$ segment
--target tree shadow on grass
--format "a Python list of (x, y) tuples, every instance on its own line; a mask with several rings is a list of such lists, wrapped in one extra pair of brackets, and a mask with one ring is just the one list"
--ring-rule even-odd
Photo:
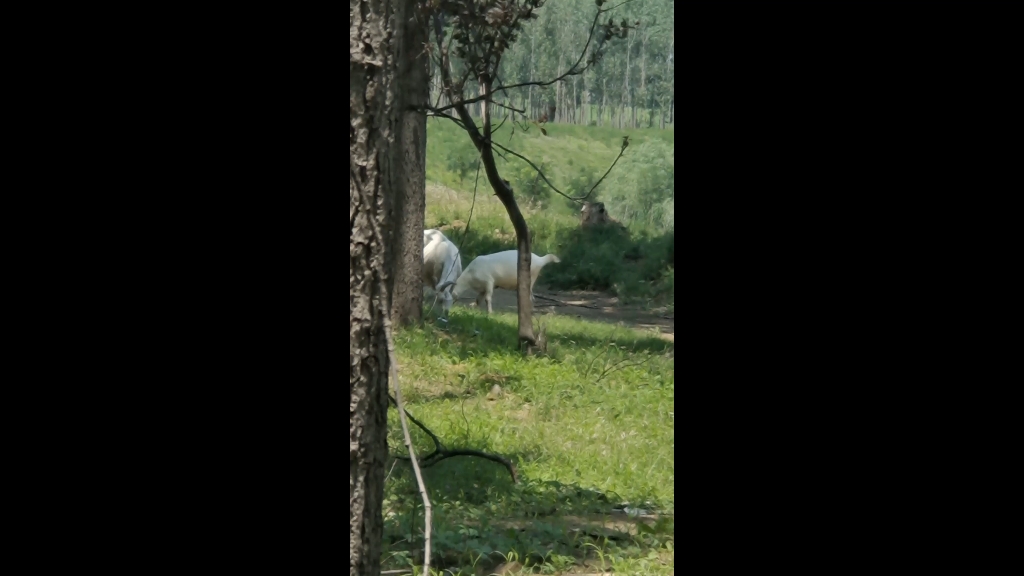
[[(518, 327), (488, 315), (474, 314), (451, 314), (446, 325), (429, 319), (424, 325), (425, 330), (443, 333), (445, 337), (460, 345), (457, 352), (460, 359), (464, 360), (474, 356), (493, 352), (506, 353), (518, 351)], [(633, 330), (617, 330), (610, 336), (596, 336), (582, 328), (564, 328), (547, 324), (546, 333), (549, 344), (554, 343), (561, 347), (581, 349), (612, 344), (638, 352), (660, 354), (674, 349), (674, 343), (656, 336), (643, 335)], [(535, 329), (546, 323), (544, 318), (536, 318)]]
[[(433, 510), (432, 535), (432, 565), (439, 568), (476, 570), (479, 575), (507, 560), (509, 552), (515, 552), (521, 563), (534, 567), (547, 563), (550, 568), (560, 565), (597, 566), (602, 555), (612, 552), (623, 558), (649, 558), (651, 553), (666, 554), (665, 544), (674, 540), (673, 518), (653, 515), (631, 516), (621, 511), (622, 497), (612, 492), (606, 493), (571, 483), (542, 481), (521, 475), (519, 484), (513, 483), (506, 469), (498, 464), (472, 457), (455, 457), (422, 470)], [(423, 505), (408, 462), (398, 462), (388, 480), (385, 516), (385, 548), (401, 562), (408, 558), (422, 562), (423, 544)], [(517, 464), (534, 457), (528, 454), (506, 455)]]

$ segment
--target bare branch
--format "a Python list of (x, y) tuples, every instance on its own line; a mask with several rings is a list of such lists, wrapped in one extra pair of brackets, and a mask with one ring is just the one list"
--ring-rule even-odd
[[(420, 464), (422, 468), (427, 468), (445, 459), (457, 456), (474, 456), (489, 460), (504, 465), (509, 471), (514, 483), (518, 483), (518, 475), (516, 467), (508, 458), (478, 450), (462, 448), (450, 449), (444, 446), (435, 434), (403, 408), (399, 408), (407, 415), (409, 419), (427, 434), (433, 440), (435, 447), (434, 451), (422, 458)], [(409, 457), (395, 455), (396, 460), (410, 461)], [(389, 395), (390, 400), (397, 405), (397, 401)]]
[(495, 101), (491, 101), (491, 103), (505, 109), (525, 115), (526, 111), (518, 109), (513, 106), (504, 104), (500, 102)]
[(627, 145), (623, 145), (620, 152), (606, 172), (593, 186), (587, 194), (579, 197), (570, 197), (556, 188), (547, 178), (543, 173), (540, 168), (527, 158), (509, 149), (497, 142), (492, 142), (493, 145), (525, 161), (538, 172), (541, 177), (549, 186), (554, 191), (560, 195), (573, 202), (580, 203), (587, 199), (611, 171), (614, 166), (624, 153)]
[(622, 365), (621, 365), (626, 359), (621, 360), (617, 363), (605, 369), (600, 375), (595, 382), (595, 384), (599, 383), (605, 376), (617, 370), (620, 370), (628, 367), (641, 365), (651, 360), (652, 356), (649, 356), (643, 360)]
[(468, 131), (462, 121), (459, 119), (444, 113), (428, 112), (427, 116), (439, 118), (444, 118), (452, 121), (456, 124), (461, 128)]
[(500, 123), (489, 132), (488, 133), (488, 138), (500, 129), (500, 128), (510, 116), (506, 115), (502, 119)]
[(510, 473), (513, 483), (518, 483), (518, 476), (516, 467), (510, 460), (502, 456), (471, 449), (447, 449), (427, 462), (426, 458), (423, 467), (425, 468), (429, 467), (445, 459), (457, 456), (474, 456), (489, 460), (498, 463), (503, 464)]
[(617, 162), (622, 156), (627, 146), (628, 145), (624, 143), (620, 150), (620, 152), (604, 175), (595, 183), (589, 192), (585, 195), (579, 198), (579, 200), (586, 200), (593, 192), (596, 188), (604, 179), (611, 171), (614, 166)]
[(540, 176), (549, 186), (553, 190), (560, 195), (574, 202), (578, 200), (565, 194), (556, 188), (547, 178), (543, 173), (540, 168), (535, 165), (532, 161), (518, 153), (509, 149), (497, 142), (490, 142), (494, 145), (508, 153), (513, 155), (527, 162), (530, 166), (534, 168)]

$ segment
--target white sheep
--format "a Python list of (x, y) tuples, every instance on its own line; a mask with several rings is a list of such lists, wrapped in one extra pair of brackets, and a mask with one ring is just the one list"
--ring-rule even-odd
[[(447, 282), (439, 286), (439, 290), (446, 289), (449, 284), (455, 284), (450, 293), (457, 299), (465, 292), (471, 290), (478, 292), (477, 303), (481, 308), (485, 301), (488, 313), (492, 313), (492, 295), (495, 288), (517, 290), (517, 266), (518, 254), (516, 250), (509, 250), (488, 255), (481, 255), (473, 260), (455, 282)], [(533, 287), (543, 267), (552, 262), (561, 262), (554, 253), (541, 257), (531, 253), (531, 268), (530, 297), (533, 302)]]
[(461, 256), (457, 247), (438, 230), (429, 229), (424, 230), (423, 277), (425, 286), (432, 289), (441, 294), (445, 313), (449, 310), (453, 301), (450, 290), (440, 286), (442, 283), (456, 281), (462, 274)]

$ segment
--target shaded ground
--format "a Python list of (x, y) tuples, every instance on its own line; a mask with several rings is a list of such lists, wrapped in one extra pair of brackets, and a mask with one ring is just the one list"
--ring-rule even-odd
[[(674, 314), (658, 308), (646, 310), (640, 306), (621, 304), (617, 297), (602, 292), (581, 290), (563, 291), (550, 290), (537, 285), (534, 292), (535, 299), (534, 314), (561, 314), (589, 320), (605, 322), (614, 324), (618, 323), (643, 330), (657, 329), (662, 337), (674, 343)], [(496, 288), (492, 297), (492, 307), (495, 312), (517, 312), (516, 292)], [(457, 304), (465, 306), (474, 305), (476, 294), (459, 300)]]

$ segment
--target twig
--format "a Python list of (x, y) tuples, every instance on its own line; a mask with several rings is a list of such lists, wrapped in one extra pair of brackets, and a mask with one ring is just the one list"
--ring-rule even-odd
[(602, 351), (597, 354), (592, 360), (584, 374), (584, 379), (588, 376), (591, 369), (594, 363), (599, 357), (609, 350), (610, 346), (610, 340)]
[[(423, 424), (414, 417), (403, 408), (403, 410), (410, 420), (424, 431), (433, 441), (436, 447), (444, 448), (438, 437)], [(389, 395), (389, 399), (398, 407), (397, 400)], [(396, 458), (403, 458), (408, 460), (408, 458), (396, 455)], [(431, 457), (429, 454), (427, 458)]]
[(520, 113), (521, 114), (525, 114), (525, 110), (521, 110), (514, 107), (510, 105), (506, 105), (500, 102), (492, 101), (491, 103), (500, 107), (507, 109), (511, 111)]
[(445, 118), (450, 120), (457, 124), (460, 128), (467, 129), (461, 120), (447, 114), (432, 111), (428, 111), (427, 115), (431, 117), (440, 118)]
[(594, 185), (589, 192), (585, 195), (579, 198), (581, 200), (586, 200), (593, 192), (596, 188), (604, 179), (611, 171), (617, 162), (622, 156), (626, 148), (626, 145), (623, 145), (620, 152), (606, 172)]
[[(445, 459), (457, 456), (474, 456), (482, 458), (498, 463), (503, 464), (510, 473), (513, 483), (518, 483), (518, 474), (515, 465), (505, 457), (473, 449), (450, 449), (444, 446), (435, 434), (410, 414), (403, 408), (399, 411), (405, 411), (409, 419), (427, 434), (433, 440), (435, 447), (434, 451), (421, 459), (421, 468), (427, 468)], [(409, 458), (396, 455), (395, 459), (409, 460)], [(393, 398), (392, 400), (397, 406), (397, 402)]]
[(489, 140), (490, 136), (497, 132), (504, 123), (509, 117), (510, 116), (506, 115), (497, 126), (492, 129), (487, 135), (487, 136)]
[(641, 361), (627, 364), (620, 366), (626, 359), (621, 360), (617, 363), (605, 369), (598, 378), (595, 382), (595, 384), (599, 383), (605, 376), (613, 372), (617, 369), (620, 370), (628, 367), (641, 365), (649, 361), (654, 356), (649, 356)]
[(530, 160), (524, 156), (516, 152), (509, 149), (497, 142), (492, 141), (491, 144), (503, 150), (508, 153), (517, 157), (525, 161), (538, 172), (541, 177), (549, 186), (553, 190), (560, 195), (572, 201), (576, 201), (573, 198), (565, 194), (559, 190), (549, 181), (540, 169)]
[(518, 483), (518, 478), (517, 471), (513, 463), (508, 459), (502, 456), (488, 453), (472, 449), (446, 449), (433, 457), (429, 461), (425, 461), (423, 465), (424, 468), (432, 466), (437, 463), (448, 458), (459, 456), (474, 456), (489, 460), (498, 463), (503, 464), (510, 473), (513, 483)]
[[(398, 365), (395, 351), (389, 312), (387, 304), (389, 300), (381, 262), (383, 258), (370, 258), (371, 264), (377, 274), (380, 293), (376, 299), (382, 318), (388, 353), (391, 377), (394, 387), (405, 443), (408, 450), (420, 493), (424, 504), (425, 524), (424, 576), (429, 576), (429, 571), (431, 540), (431, 524), (432, 508), (419, 465), (416, 459), (402, 400), (398, 377)], [(370, 208), (373, 206), (351, 168), (352, 181), (366, 206)], [(379, 246), (383, 249), (386, 245), (374, 217), (370, 215), (368, 219)]]
[(576, 197), (571, 197), (559, 190), (548, 180), (539, 167), (538, 167), (530, 160), (524, 156), (509, 149), (497, 142), (490, 142), (495, 146), (525, 161), (536, 170), (543, 180), (548, 184), (551, 189), (560, 195), (573, 202), (580, 203), (588, 198), (600, 183), (605, 179), (619, 159), (623, 156), (626, 146), (621, 147), (620, 152), (606, 172), (594, 185), (588, 193), (582, 196)]

